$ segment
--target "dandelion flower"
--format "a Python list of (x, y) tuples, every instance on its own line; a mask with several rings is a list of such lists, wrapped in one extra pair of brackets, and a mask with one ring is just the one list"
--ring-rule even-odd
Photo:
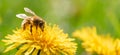
[(23, 31), (23, 29), (16, 29), (18, 30), (14, 31), (14, 34), (6, 36), (5, 38), (7, 39), (3, 40), (6, 44), (7, 45), (11, 45), (4, 51), (6, 52), (18, 47), (19, 47), (18, 52), (17, 50), (16, 55), (24, 55), (22, 54), (29, 55), (29, 54), (36, 55), (38, 54), (43, 55), (58, 55), (63, 54), (70, 55), (74, 55), (76, 51), (76, 43), (72, 42), (74, 39), (70, 38), (68, 38), (68, 34), (64, 34), (62, 30), (59, 29), (57, 25), (55, 25), (52, 27), (48, 26), (50, 25), (45, 25), (44, 32), (39, 28), (38, 27), (37, 31), (35, 25), (32, 29), (33, 31), (31, 35), (31, 31), (30, 33), (29, 29), (27, 29)]
[(75, 31), (73, 34), (73, 36), (78, 38), (83, 41), (82, 43), (83, 49), (84, 47), (86, 51), (92, 53), (96, 52), (97, 54), (104, 55), (116, 55), (115, 44), (114, 46), (114, 41), (111, 37), (110, 39), (111, 36), (109, 35), (103, 36), (105, 35), (97, 35), (97, 32), (95, 27), (91, 28), (87, 27), (88, 28), (84, 28), (80, 30)]

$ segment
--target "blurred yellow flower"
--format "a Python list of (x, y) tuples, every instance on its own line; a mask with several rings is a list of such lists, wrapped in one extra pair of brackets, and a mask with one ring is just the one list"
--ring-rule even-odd
[(3, 41), (7, 44), (5, 45), (9, 45), (9, 46), (5, 51), (5, 52), (9, 51), (18, 47), (18, 52), (17, 50), (16, 55), (62, 55), (60, 54), (69, 55), (74, 55), (76, 51), (76, 43), (72, 42), (75, 40), (72, 38), (68, 38), (68, 34), (64, 34), (62, 30), (57, 27), (59, 26), (55, 25), (52, 27), (51, 26), (46, 24), (44, 28), (44, 31), (41, 31), (41, 28), (37, 28), (36, 30), (36, 26), (33, 26), (32, 29), (32, 33), (29, 31), (30, 29), (28, 26), (25, 30), (21, 29), (16, 29), (18, 30), (14, 31), (14, 34), (10, 35), (9, 35), (4, 38), (7, 38), (1, 41)]
[(114, 40), (111, 38), (110, 37), (112, 36), (108, 35), (104, 36), (105, 35), (97, 35), (97, 32), (95, 27), (89, 28), (91, 27), (86, 27), (88, 28), (84, 28), (80, 30), (76, 30), (73, 34), (73, 36), (78, 38), (83, 41), (82, 43), (83, 49), (84, 47), (86, 51), (90, 53), (94, 53), (94, 52), (100, 55), (120, 55), (120, 40), (118, 39), (119, 40)]
[(120, 55), (120, 39), (116, 39), (114, 43), (116, 51), (116, 55)]

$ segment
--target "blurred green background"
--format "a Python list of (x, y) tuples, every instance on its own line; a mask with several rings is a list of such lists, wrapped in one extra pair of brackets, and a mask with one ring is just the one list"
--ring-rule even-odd
[[(22, 20), (23, 19), (18, 19), (16, 16), (16, 14), (21, 13), (25, 13), (23, 9), (25, 7), (27, 7), (34, 11), (37, 15), (43, 18), (47, 22), (52, 24), (56, 24), (59, 25), (60, 28), (64, 30), (64, 32), (69, 34), (70, 38), (72, 36), (72, 32), (77, 29), (79, 29), (88, 26), (93, 27), (91, 26), (96, 26), (99, 34), (105, 34), (110, 33), (113, 37), (114, 38), (119, 38), (120, 36), (120, 0), (0, 0), (0, 40), (1, 40), (8, 34), (12, 34), (12, 30), (15, 30), (16, 28), (20, 28)], [(2, 41), (0, 41), (0, 55), (14, 55), (16, 51), (17, 50), (12, 50), (12, 51), (5, 53), (3, 53), (3, 51), (6, 47)], [(86, 55), (83, 48), (82, 49), (80, 44), (81, 44), (80, 40), (76, 39), (77, 44), (78, 42), (79, 49), (78, 47), (76, 55)]]

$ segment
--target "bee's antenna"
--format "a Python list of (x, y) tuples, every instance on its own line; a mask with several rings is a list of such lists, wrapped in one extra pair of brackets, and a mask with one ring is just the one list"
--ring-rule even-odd
[(26, 7), (24, 7), (25, 12), (27, 12), (33, 15), (36, 15), (33, 11)]

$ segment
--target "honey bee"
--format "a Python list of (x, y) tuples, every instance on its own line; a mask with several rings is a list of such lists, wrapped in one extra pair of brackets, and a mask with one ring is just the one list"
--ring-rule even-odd
[(32, 32), (32, 27), (35, 26), (36, 26), (36, 30), (39, 26), (39, 29), (40, 27), (43, 32), (44, 30), (45, 21), (41, 18), (36, 15), (33, 11), (28, 8), (24, 8), (25, 12), (26, 12), (32, 15), (33, 16), (28, 16), (25, 14), (17, 14), (16, 17), (23, 19), (24, 19), (22, 22), (21, 26), (23, 29), (24, 30), (25, 30), (27, 25), (30, 25), (30, 32)]

